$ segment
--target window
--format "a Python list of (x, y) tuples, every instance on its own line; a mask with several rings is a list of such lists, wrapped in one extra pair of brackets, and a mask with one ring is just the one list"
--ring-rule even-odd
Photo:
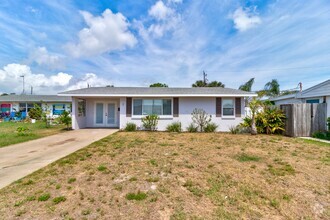
[(27, 107), (26, 103), (19, 103), (19, 112), (26, 112), (27, 108)]
[(223, 115), (224, 116), (234, 116), (234, 99), (223, 99), (222, 103)]
[(311, 100), (306, 100), (306, 103), (312, 103), (310, 104), (315, 103), (319, 103), (319, 99), (309, 99)]
[(65, 104), (54, 104), (53, 107), (53, 115), (60, 115), (64, 112), (65, 108)]
[(37, 105), (41, 107), (41, 103), (27, 103), (27, 110), (29, 113), (30, 109), (34, 108), (34, 105)]
[(170, 99), (134, 99), (133, 102), (133, 115), (148, 115), (152, 114), (163, 115), (172, 115), (172, 100)]

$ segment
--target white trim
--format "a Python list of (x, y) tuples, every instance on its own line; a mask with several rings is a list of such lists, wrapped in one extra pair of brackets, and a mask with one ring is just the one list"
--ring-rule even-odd
[[(222, 98), (221, 105), (221, 109), (222, 113), (221, 117), (225, 119), (235, 118), (236, 114), (235, 116), (236, 105), (234, 104), (236, 104), (235, 100), (236, 102), (235, 98), (224, 98), (223, 100)], [(225, 115), (223, 114), (224, 112), (223, 108), (224, 100), (232, 100), (233, 102), (233, 115)]]
[[(152, 100), (159, 99), (158, 97), (154, 98), (149, 98), (137, 97), (135, 98), (136, 97), (132, 98), (131, 111), (132, 111), (131, 116), (132, 114), (132, 118), (142, 118), (148, 115), (134, 115), (134, 100), (142, 99), (142, 108), (143, 106), (143, 100)], [(169, 97), (165, 98), (167, 97), (162, 97), (161, 100), (171, 100), (171, 115), (157, 115), (161, 118), (173, 118), (173, 98)], [(143, 108), (142, 111), (143, 113)]]
[(255, 94), (57, 94), (60, 96), (80, 97), (155, 97), (153, 98), (162, 97), (256, 97), (259, 95)]
[[(95, 101), (94, 104), (94, 124), (93, 122), (94, 127), (118, 127), (118, 123), (119, 125), (117, 118), (118, 110), (117, 112), (118, 107), (116, 102), (114, 101)], [(101, 103), (102, 105), (103, 103), (103, 123), (101, 124), (97, 124), (96, 121), (96, 105)], [(114, 104), (114, 109), (115, 117), (114, 115), (115, 123), (113, 124), (109, 124), (107, 123), (108, 117), (108, 104)]]

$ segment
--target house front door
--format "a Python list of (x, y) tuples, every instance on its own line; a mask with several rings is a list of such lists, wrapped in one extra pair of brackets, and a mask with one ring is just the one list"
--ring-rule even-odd
[(95, 126), (100, 127), (117, 127), (117, 121), (116, 103), (114, 102), (96, 102), (95, 105)]

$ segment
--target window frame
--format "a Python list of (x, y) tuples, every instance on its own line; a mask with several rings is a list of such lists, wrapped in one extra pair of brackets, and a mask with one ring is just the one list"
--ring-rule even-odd
[(161, 118), (173, 118), (173, 98), (168, 97), (152, 97), (148, 98), (140, 97), (135, 97), (137, 98), (132, 98), (131, 108), (132, 110), (132, 116), (133, 120), (135, 118), (140, 119), (148, 115), (138, 115), (134, 114), (134, 101), (137, 100), (142, 100), (142, 114), (143, 112), (143, 100), (171, 100), (171, 114), (169, 115), (158, 115), (160, 119)]
[[(236, 108), (235, 103), (235, 98), (229, 98), (225, 97), (227, 98), (222, 98), (221, 105), (221, 117), (224, 118), (235, 118), (236, 113), (235, 115)], [(232, 100), (233, 104), (233, 115), (224, 115), (224, 100)]]
[[(311, 104), (317, 104), (321, 103), (319, 98), (314, 98), (316, 99), (306, 99), (306, 103)], [(317, 100), (317, 102), (313, 102), (315, 101)], [(312, 102), (308, 102), (308, 101), (312, 101)]]

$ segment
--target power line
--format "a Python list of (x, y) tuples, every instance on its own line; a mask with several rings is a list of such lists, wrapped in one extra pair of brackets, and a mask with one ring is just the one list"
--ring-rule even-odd
[(222, 70), (220, 71), (213, 71), (207, 70), (207, 72), (214, 73), (227, 73), (244, 72), (259, 72), (276, 71), (283, 70), (300, 69), (313, 69), (326, 68), (330, 68), (330, 66), (320, 66), (318, 67), (294, 67), (282, 68), (266, 69), (254, 69), (233, 71), (225, 71), (227, 70), (223, 71)]

